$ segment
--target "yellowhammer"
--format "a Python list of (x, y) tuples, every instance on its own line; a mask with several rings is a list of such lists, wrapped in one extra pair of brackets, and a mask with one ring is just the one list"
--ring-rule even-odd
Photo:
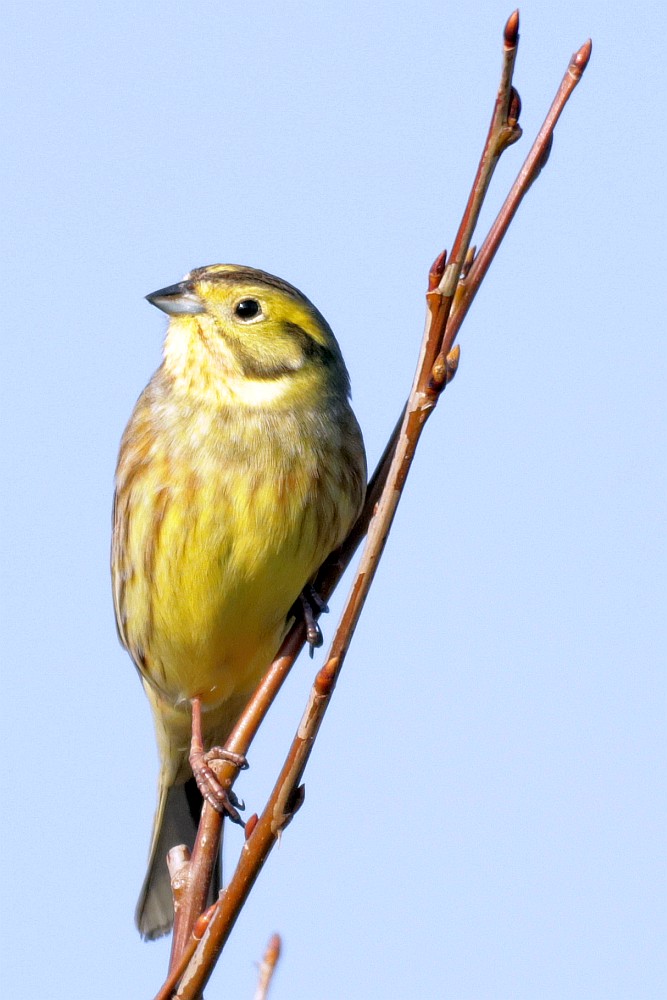
[(119, 636), (138, 669), (153, 711), (161, 764), (157, 807), (147, 873), (135, 914), (139, 931), (148, 939), (168, 931), (174, 917), (165, 855), (177, 843), (192, 845), (202, 800), (199, 789), (219, 807), (225, 803), (195, 742), (202, 737), (207, 746), (223, 744), (247, 700), (278, 649), (298, 598), (328, 554), (342, 542), (358, 515), (364, 497), (366, 470), (361, 432), (349, 404), (349, 378), (334, 335), (317, 309), (293, 286), (260, 270), (234, 265), (215, 265), (194, 270), (181, 282), (146, 297), (171, 317), (164, 346), (164, 361), (140, 397), (122, 439), (116, 475), (112, 549), (113, 594)]

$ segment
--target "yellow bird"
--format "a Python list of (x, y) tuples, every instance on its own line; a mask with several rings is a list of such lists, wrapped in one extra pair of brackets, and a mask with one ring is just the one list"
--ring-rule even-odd
[[(365, 491), (366, 467), (362, 436), (349, 403), (349, 379), (336, 339), (323, 317), (304, 295), (285, 281), (250, 267), (224, 264), (193, 269), (180, 283), (148, 295), (147, 299), (170, 316), (161, 365), (140, 397), (122, 439), (116, 473), (112, 549), (113, 596), (119, 636), (138, 669), (153, 712), (160, 758), (157, 806), (147, 873), (136, 910), (137, 927), (146, 939), (168, 932), (174, 915), (165, 853), (177, 843), (192, 845), (202, 800), (188, 759), (199, 713), (205, 746), (222, 745), (253, 690), (273, 658), (294, 614), (294, 606), (327, 555), (344, 540), (360, 511)], [(205, 758), (195, 768), (199, 788), (221, 807), (220, 788), (207, 787)]]

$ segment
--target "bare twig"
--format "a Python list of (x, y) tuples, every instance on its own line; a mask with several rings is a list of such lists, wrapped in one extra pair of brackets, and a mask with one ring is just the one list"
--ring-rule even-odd
[(523, 199), (547, 162), (552, 146), (554, 129), (566, 104), (580, 80), (589, 62), (592, 50), (592, 42), (589, 38), (573, 55), (548, 114), (498, 215), (474, 260), (467, 276), (461, 284), (454, 311), (447, 329), (447, 337), (442, 349), (445, 353), (453, 342), (474, 298)]
[(259, 968), (259, 977), (254, 1000), (265, 1000), (268, 996), (269, 988), (280, 956), (282, 944), (279, 934), (274, 934), (269, 941), (264, 956), (263, 960)]
[[(506, 201), (478, 254), (469, 246), (488, 185), (500, 154), (521, 135), (518, 123), (520, 100), (511, 83), (518, 39), (518, 12), (514, 12), (505, 26), (503, 68), (492, 120), (471, 193), (447, 264), (444, 252), (436, 261), (429, 275), (426, 324), (417, 368), (409, 400), (372, 479), (364, 510), (348, 541), (322, 566), (316, 586), (328, 598), (368, 527), (368, 536), (355, 579), (325, 664), (316, 677), (305, 712), (277, 782), (262, 815), (247, 822), (245, 844), (231, 881), (205, 916), (208, 922), (200, 943), (192, 933), (184, 934), (176, 967), (155, 1000), (167, 1000), (179, 980), (175, 974), (186, 967), (177, 996), (178, 1000), (193, 1000), (200, 995), (239, 912), (274, 843), (302, 802), (301, 778), (348, 649), (387, 538), (421, 432), (440, 395), (457, 371), (460, 350), (452, 345), (463, 320), (520, 203), (546, 161), (558, 117), (586, 67), (592, 49), (589, 41), (575, 54), (545, 122)], [(278, 655), (234, 729), (226, 745), (228, 750), (244, 754), (304, 643), (304, 626), (298, 622), (291, 630)], [(205, 803), (200, 830), (204, 850), (217, 848), (221, 820)], [(228, 762), (218, 764), (218, 778), (229, 788), (236, 772)], [(195, 871), (199, 836), (190, 866)], [(197, 937), (202, 933), (201, 921), (196, 925)]]
[[(521, 130), (517, 123), (521, 105), (518, 94), (511, 85), (519, 38), (519, 13), (516, 9), (505, 24), (501, 77), (487, 137), (467, 204), (446, 265), (444, 259), (441, 278), (437, 286), (429, 289), (432, 328), (423, 342), (424, 355), (418, 364), (416, 384), (421, 391), (432, 390), (431, 377), (437, 354), (442, 352), (445, 330), (472, 236), (494, 171), (500, 157), (506, 148), (520, 138)], [(451, 349), (452, 341), (446, 353)]]
[(198, 917), (195, 923), (190, 936), (177, 962), (171, 961), (168, 975), (163, 985), (153, 1000), (170, 1000), (174, 996), (174, 992), (183, 976), (210, 921), (215, 907), (211, 906)]

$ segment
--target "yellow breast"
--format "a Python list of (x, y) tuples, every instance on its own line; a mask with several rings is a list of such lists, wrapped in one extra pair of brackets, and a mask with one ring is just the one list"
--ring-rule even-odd
[(197, 696), (210, 708), (254, 687), (280, 645), (291, 606), (327, 554), (341, 542), (356, 517), (364, 486), (357, 456), (356, 471), (345, 470), (347, 435), (339, 422), (317, 422), (317, 434), (302, 413), (269, 414), (237, 407), (226, 410), (199, 407), (185, 412), (154, 387), (140, 401), (125, 436), (118, 471), (114, 548), (114, 589), (120, 635), (146, 680), (173, 706)]

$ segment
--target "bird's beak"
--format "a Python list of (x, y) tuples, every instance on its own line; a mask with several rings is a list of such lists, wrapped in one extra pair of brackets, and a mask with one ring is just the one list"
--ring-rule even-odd
[(145, 296), (149, 302), (169, 315), (195, 315), (205, 311), (205, 305), (186, 280), (156, 291)]

